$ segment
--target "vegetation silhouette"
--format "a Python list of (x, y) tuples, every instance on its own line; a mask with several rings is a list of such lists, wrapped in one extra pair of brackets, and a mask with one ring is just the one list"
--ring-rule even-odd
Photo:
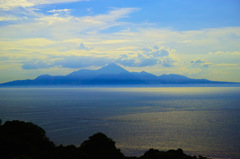
[(200, 157), (185, 155), (182, 149), (165, 151), (161, 151), (154, 149), (149, 149), (143, 156), (139, 157), (127, 157), (122, 154), (120, 150), (116, 148), (115, 143), (112, 139), (108, 138), (105, 134), (101, 133), (97, 133), (91, 136), (78, 147), (74, 145), (62, 146), (64, 145), (57, 146), (46, 136), (46, 132), (40, 127), (30, 122), (26, 122), (15, 120), (13, 121), (6, 121), (2, 126), (0, 123), (0, 158), (3, 159), (95, 159), (99, 158), (104, 159), (199, 159), (205, 159), (206, 157), (198, 156)]
[(87, 153), (85, 154), (91, 158), (103, 158), (112, 159), (112, 158), (116, 159), (120, 159), (124, 158), (124, 156), (120, 151), (120, 150), (115, 147), (115, 143), (112, 139), (108, 138), (105, 134), (101, 133), (97, 133), (92, 136), (89, 137), (89, 139), (83, 142), (80, 147), (80, 150), (82, 150), (82, 152)]
[(0, 144), (1, 156), (0, 158), (6, 159), (11, 158), (34, 158), (38, 159), (47, 157), (51, 157), (55, 149), (55, 147), (54, 143), (49, 140), (46, 136), (46, 134), (44, 130), (36, 125), (32, 123), (28, 123), (21, 121), (8, 121), (1, 125), (0, 128)]

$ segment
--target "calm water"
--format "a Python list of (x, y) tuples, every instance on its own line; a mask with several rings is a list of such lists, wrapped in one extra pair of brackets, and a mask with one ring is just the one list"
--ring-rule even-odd
[(168, 88), (163, 87), (159, 88), (0, 88), (0, 117), (3, 121), (10, 120), (16, 120), (32, 121), (45, 129), (49, 138), (57, 144), (74, 144), (78, 146), (91, 135), (97, 132), (102, 132), (111, 138), (116, 141), (117, 147), (121, 149), (124, 154), (129, 155), (142, 155), (147, 149), (152, 148), (163, 150), (182, 148), (188, 154), (195, 155), (199, 154), (214, 158), (240, 158), (240, 88), (220, 88), (212, 87), (196, 88), (190, 87)]

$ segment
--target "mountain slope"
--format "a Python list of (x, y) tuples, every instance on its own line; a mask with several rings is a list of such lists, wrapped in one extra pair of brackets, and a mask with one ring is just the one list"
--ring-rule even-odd
[(146, 85), (150, 84), (154, 85), (159, 84), (235, 84), (230, 82), (223, 82), (211, 81), (204, 79), (192, 79), (182, 75), (172, 74), (164, 74), (160, 76), (157, 76), (147, 72), (141, 71), (143, 72), (130, 72), (126, 70), (118, 65), (113, 63), (96, 70), (90, 70), (84, 69), (73, 72), (65, 76), (58, 76), (42, 75), (32, 80), (21, 80), (13, 81), (1, 84), (0, 86), (45, 86), (78, 85), (78, 86), (85, 85), (132, 85), (141, 84)]
[(164, 74), (158, 77), (158, 81), (162, 83), (173, 83), (180, 84), (180, 83), (184, 84), (184, 83), (188, 84), (203, 83), (213, 83), (216, 81), (211, 81), (204, 79), (192, 79), (182, 75), (172, 74), (167, 74), (169, 75)]

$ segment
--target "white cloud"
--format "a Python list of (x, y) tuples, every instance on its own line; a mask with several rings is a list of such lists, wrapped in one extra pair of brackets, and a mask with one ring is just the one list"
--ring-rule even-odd
[(91, 28), (95, 28), (95, 29), (99, 28), (99, 30), (106, 29), (110, 27), (119, 25), (126, 24), (126, 23), (119, 22), (115, 21), (122, 18), (128, 17), (129, 14), (133, 12), (139, 10), (135, 8), (119, 8), (117, 9), (112, 10), (106, 14), (99, 15), (95, 16), (88, 16), (77, 18), (78, 22), (84, 25), (84, 24), (91, 27)]
[(73, 21), (73, 17), (70, 16), (66, 17), (62, 17), (58, 15), (60, 14), (55, 14), (51, 16), (45, 16), (37, 19), (37, 21), (40, 21), (40, 24), (45, 25), (50, 25), (63, 23), (67, 23), (71, 22), (72, 19)]
[(88, 0), (1, 0), (0, 3), (0, 9), (7, 10), (9, 10), (20, 7), (26, 8), (27, 7), (32, 7), (37, 5), (48, 4), (63, 3), (67, 3), (81, 1), (90, 1)]
[[(99, 31), (108, 29), (114, 26), (124, 26), (128, 25), (118, 20), (127, 16), (137, 9), (131, 8), (122, 8), (118, 9), (112, 10), (107, 13), (95, 16), (87, 16), (79, 17), (73, 16), (69, 14), (60, 14), (56, 11), (53, 15), (45, 15), (42, 13), (36, 12), (33, 10), (28, 11), (24, 10), (24, 14), (27, 14), (31, 17), (25, 17), (29, 19), (28, 20), (4, 26), (1, 26), (0, 32), (1, 36), (0, 39), (11, 38), (31, 38), (40, 37), (49, 38), (57, 40), (64, 40), (74, 38), (83, 37), (83, 36), (93, 32), (96, 33), (91, 36), (99, 35), (100, 37)], [(91, 38), (93, 37), (86, 36), (86, 38)], [(64, 10), (67, 11), (69, 10)], [(21, 17), (16, 17), (19, 18)]]
[(56, 13), (60, 12), (71, 13), (69, 12), (73, 9), (54, 9), (47, 12)]
[(15, 21), (20, 19), (18, 17), (8, 16), (6, 17), (0, 17), (0, 21)]
[(0, 3), (0, 9), (7, 10), (8, 10), (18, 7), (23, 7), (23, 8), (27, 7), (31, 7), (35, 5), (32, 1), (26, 0), (1, 0)]

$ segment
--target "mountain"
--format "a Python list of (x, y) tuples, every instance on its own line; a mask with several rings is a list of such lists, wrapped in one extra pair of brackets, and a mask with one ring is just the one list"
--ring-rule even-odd
[(72, 86), (91, 85), (147, 85), (152, 84), (150, 85), (169, 84), (235, 84), (230, 82), (224, 82), (212, 81), (204, 79), (192, 79), (182, 75), (172, 74), (164, 74), (160, 76), (157, 76), (147, 72), (141, 71), (143, 72), (130, 72), (116, 64), (112, 63), (97, 70), (93, 70), (83, 69), (73, 72), (65, 76), (61, 76), (41, 75), (36, 78), (32, 80), (29, 79), (25, 80), (18, 80), (0, 84), (0, 86), (65, 86), (69, 86), (74, 85)]

